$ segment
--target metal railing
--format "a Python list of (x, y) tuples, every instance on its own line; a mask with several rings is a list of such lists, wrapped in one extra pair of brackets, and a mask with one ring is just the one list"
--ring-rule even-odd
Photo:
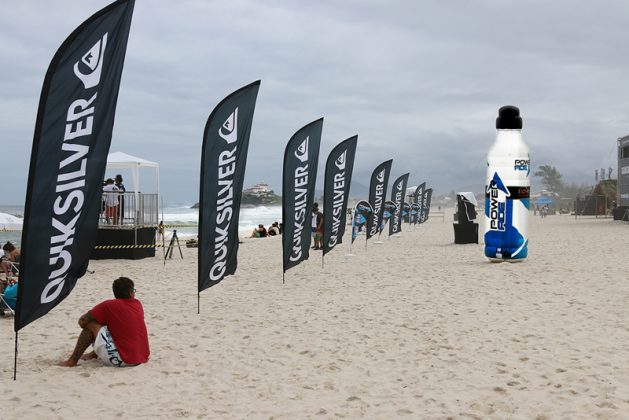
[[(99, 228), (127, 228), (150, 227), (157, 226), (159, 222), (158, 195), (155, 193), (137, 193), (128, 191), (123, 193), (109, 192), (104, 192), (101, 201), (101, 212), (99, 220)], [(108, 201), (115, 204), (111, 206), (106, 205)]]

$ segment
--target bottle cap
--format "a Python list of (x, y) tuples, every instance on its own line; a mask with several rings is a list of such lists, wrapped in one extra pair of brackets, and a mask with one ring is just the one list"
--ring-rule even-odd
[(515, 106), (508, 105), (500, 108), (499, 111), (499, 115), (496, 121), (496, 129), (522, 129), (522, 119), (520, 116), (519, 108)]

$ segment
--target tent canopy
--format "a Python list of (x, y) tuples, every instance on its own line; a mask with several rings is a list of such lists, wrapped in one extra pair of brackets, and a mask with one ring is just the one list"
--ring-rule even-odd
[(154, 168), (156, 175), (156, 190), (159, 196), (159, 164), (151, 161), (121, 152), (113, 152), (108, 155), (106, 169), (129, 169), (132, 171), (133, 179), (133, 191), (137, 193), (139, 190), (139, 168)]
[(544, 196), (542, 196), (538, 198), (536, 202), (537, 205), (551, 205), (555, 203), (551, 198)]
[(7, 213), (0, 213), (0, 230), (18, 230), (16, 231), (22, 230), (23, 223), (23, 219), (20, 218)]
[(476, 206), (478, 205), (477, 201), (473, 192), (458, 192), (460, 193), (456, 193), (461, 196), (466, 200)]

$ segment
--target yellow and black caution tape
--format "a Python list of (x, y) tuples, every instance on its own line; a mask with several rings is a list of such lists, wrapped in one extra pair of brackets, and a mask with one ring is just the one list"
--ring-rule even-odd
[(131, 244), (129, 245), (99, 245), (94, 247), (94, 249), (145, 249), (149, 248), (164, 247), (168, 245), (157, 244), (135, 245)]

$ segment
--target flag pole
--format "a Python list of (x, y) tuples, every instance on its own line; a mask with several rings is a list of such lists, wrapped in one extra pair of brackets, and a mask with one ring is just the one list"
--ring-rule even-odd
[(14, 363), (14, 373), (13, 378), (15, 382), (16, 379), (17, 364), (18, 348), (18, 331), (16, 331), (15, 334), (15, 344)]
[(200, 292), (197, 293), (198, 306), (198, 310), (197, 314), (200, 314)]

